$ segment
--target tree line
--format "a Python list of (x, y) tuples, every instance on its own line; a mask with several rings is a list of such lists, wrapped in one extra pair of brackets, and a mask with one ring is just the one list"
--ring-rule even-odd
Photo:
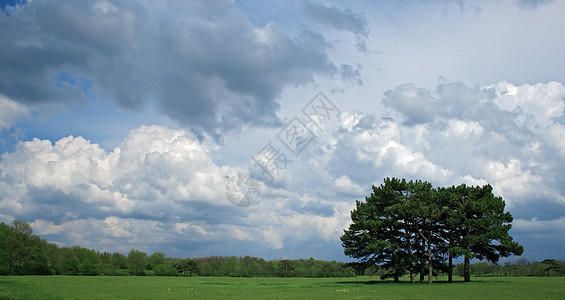
[(392, 278), (397, 282), (402, 275), (409, 274), (411, 282), (415, 282), (415, 276), (419, 274), (422, 282), (427, 275), (428, 283), (432, 283), (434, 275), (444, 272), (448, 274), (448, 281), (452, 282), (453, 268), (453, 260), (458, 257), (464, 257), (463, 270), (464, 281), (470, 281), (470, 259), (486, 260), (496, 264), (501, 256), (522, 255), (523, 247), (514, 241), (509, 234), (513, 218), (509, 212), (504, 212), (505, 204), (502, 198), (494, 196), (492, 186), (467, 186), (463, 184), (458, 186), (433, 188), (432, 183), (394, 178), (385, 178), (384, 183), (377, 187), (372, 185), (372, 194), (363, 201), (356, 201), (356, 207), (351, 213), (352, 224), (345, 230), (341, 238), (345, 254), (358, 260), (352, 264), (359, 273), (370, 267), (382, 270), (381, 279)]
[(261, 258), (248, 256), (240, 257), (215, 256), (199, 258), (167, 258), (163, 252), (156, 252), (151, 255), (133, 248), (127, 255), (120, 253), (100, 252), (90, 249), (77, 246), (69, 247), (60, 247), (33, 234), (30, 224), (21, 220), (15, 220), (9, 224), (0, 223), (0, 275), (81, 275), (92, 276), (96, 275), (127, 276), (131, 275), (138, 276), (226, 276), (249, 277), (259, 276), (270, 277), (341, 277), (354, 275), (352, 268), (341, 262), (310, 259), (284, 260), (265, 260)]
[[(561, 261), (553, 259), (546, 259), (540, 262), (537, 261), (531, 262), (525, 259), (520, 259), (512, 263), (508, 261), (501, 265), (485, 262), (476, 262), (470, 266), (470, 273), (475, 276), (480, 277), (486, 277), (531, 276), (544, 277), (565, 276), (565, 261)], [(454, 271), (457, 274), (463, 274), (464, 268), (463, 264), (457, 264)]]
[(275, 260), (265, 260), (261, 258), (247, 256), (241, 257), (232, 256), (230, 257), (211, 256), (213, 257), (197, 258), (194, 259), (200, 267), (200, 275), (205, 276), (222, 276), (253, 277), (257, 276), (264, 277), (350, 277), (355, 275), (353, 269), (343, 262), (316, 260), (314, 258), (287, 260), (289, 259)]
[[(500, 264), (484, 261), (480, 261), (470, 264), (469, 269), (470, 275), (474, 277), (524, 277), (528, 276), (539, 277), (561, 277), (565, 276), (565, 261), (563, 261), (552, 259), (546, 259), (542, 261), (535, 261), (531, 262), (525, 259), (518, 259), (517, 261)], [(363, 270), (362, 275), (371, 276), (381, 276), (385, 274), (385, 270), (374, 267), (369, 267)], [(454, 264), (453, 274), (463, 277), (465, 268), (464, 263)], [(446, 275), (443, 271), (433, 275)]]

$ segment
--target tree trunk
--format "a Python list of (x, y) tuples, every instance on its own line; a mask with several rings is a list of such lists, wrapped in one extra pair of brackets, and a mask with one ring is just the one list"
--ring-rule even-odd
[(415, 278), (414, 273), (411, 269), (410, 272), (410, 277), (411, 283), (415, 283)]
[(432, 284), (433, 282), (433, 275), (432, 258), (432, 252), (430, 243), (428, 240), (428, 259), (429, 263), (428, 274), (428, 284)]
[(399, 282), (399, 278), (398, 274), (394, 274), (394, 282)]
[(424, 282), (425, 276), (425, 267), (423, 264), (420, 271), (420, 280), (418, 281), (423, 282)]
[[(453, 254), (449, 250), (448, 267), (448, 282), (452, 282), (453, 278)], [(449, 241), (449, 247), (450, 249), (451, 250), (453, 242), (451, 238)]]
[(449, 253), (448, 268), (448, 282), (452, 282), (453, 280), (453, 257), (451, 252)]
[(466, 282), (470, 282), (470, 261), (469, 257), (465, 256), (464, 263), (464, 281)]

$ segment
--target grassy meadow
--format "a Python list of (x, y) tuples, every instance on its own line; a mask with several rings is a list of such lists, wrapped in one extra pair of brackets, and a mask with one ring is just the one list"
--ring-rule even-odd
[(441, 277), (431, 286), (423, 283), (412, 284), (406, 281), (396, 283), (389, 281), (382, 281), (377, 277), (331, 278), (250, 278), (228, 277), (120, 277), (98, 276), (91, 277), (81, 276), (0, 276), (0, 299), (188, 299), (192, 298), (257, 299), (327, 299), (331, 298), (352, 299), (565, 299), (565, 277), (505, 277), (475, 278), (469, 283), (462, 282), (460, 278), (456, 278), (456, 282), (448, 283)]

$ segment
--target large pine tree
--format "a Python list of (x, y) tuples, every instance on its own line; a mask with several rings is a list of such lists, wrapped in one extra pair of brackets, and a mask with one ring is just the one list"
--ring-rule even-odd
[(464, 185), (449, 188), (448, 192), (451, 196), (452, 209), (446, 222), (449, 229), (449, 238), (451, 242), (450, 250), (454, 257), (464, 255), (464, 281), (470, 281), (470, 259), (475, 258), (482, 260), (486, 260), (496, 263), (502, 257), (506, 257), (510, 255), (522, 255), (523, 247), (513, 240), (509, 233), (513, 218), (509, 212), (504, 212), (505, 202), (501, 197), (494, 197), (492, 186), (488, 185), (472, 187)]
[[(379, 187), (372, 186), (373, 193), (363, 201), (356, 201), (356, 207), (351, 213), (352, 223), (341, 238), (345, 254), (359, 260), (355, 265), (361, 269), (371, 266), (377, 266), (385, 271), (383, 279), (391, 277), (397, 282), (401, 276), (408, 272), (413, 283), (415, 274), (420, 273), (420, 281), (426, 273), (430, 284), (435, 270), (448, 271), (451, 282), (452, 259), (461, 256), (465, 256), (465, 281), (469, 280), (468, 264), (471, 258), (486, 259), (496, 263), (499, 258), (513, 254), (520, 255), (524, 249), (508, 234), (512, 217), (509, 212), (504, 212), (505, 204), (501, 197), (494, 197), (491, 185), (472, 187), (463, 186), (433, 189), (431, 183), (393, 178), (386, 178)], [(444, 265), (447, 257), (449, 265)]]

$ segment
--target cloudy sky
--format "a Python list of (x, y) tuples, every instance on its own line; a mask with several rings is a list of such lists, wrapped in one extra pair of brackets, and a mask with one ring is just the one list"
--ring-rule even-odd
[[(540, 0), (458, 1), (309, 1), (92, 1), (3, 1), (0, 7), (0, 221), (8, 222), (16, 218), (30, 222), (36, 234), (62, 246), (79, 245), (103, 251), (128, 252), (132, 247), (149, 253), (160, 251), (171, 257), (196, 257), (212, 255), (249, 255), (267, 258), (310, 258), (347, 261), (338, 238), (348, 225), (355, 200), (361, 200), (387, 176), (426, 180), (437, 186), (492, 184), (496, 194), (503, 197), (514, 219), (511, 235), (525, 247), (524, 257), (531, 260), (550, 258), (564, 259), (565, 240), (565, 41), (563, 37), (565, 2)], [(248, 196), (248, 183), (260, 189), (255, 204), (241, 208), (232, 204), (234, 187)], [(237, 182), (237, 174), (251, 173), (250, 181)]]

